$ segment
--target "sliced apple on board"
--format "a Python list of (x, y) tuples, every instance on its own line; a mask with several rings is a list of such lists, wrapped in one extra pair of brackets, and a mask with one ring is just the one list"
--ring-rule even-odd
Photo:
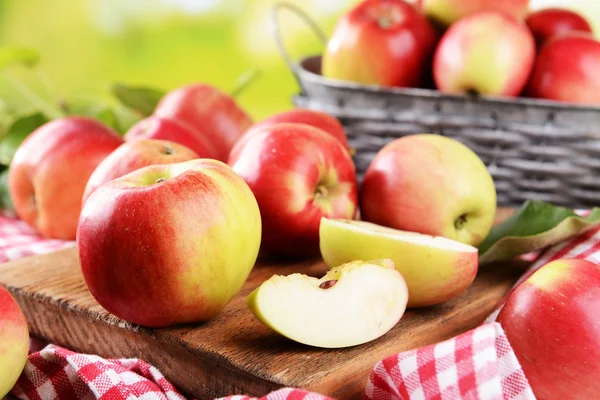
[(406, 281), (409, 292), (408, 307), (423, 307), (438, 304), (457, 296), (470, 286), (476, 275), (478, 268), (478, 251), (475, 247), (445, 238), (397, 230), (362, 221), (332, 219), (322, 218), (320, 224), (320, 248), (322, 256), (327, 265), (331, 267), (359, 259), (391, 259)]
[(359, 345), (377, 339), (389, 331), (403, 316), (407, 304), (408, 292), (405, 280), (389, 259), (375, 261), (355, 261), (333, 268), (320, 279), (297, 273), (286, 276), (274, 275), (251, 293), (247, 299), (247, 304), (254, 315), (263, 323), (278, 333), (297, 342), (312, 346), (324, 348), (339, 348)]

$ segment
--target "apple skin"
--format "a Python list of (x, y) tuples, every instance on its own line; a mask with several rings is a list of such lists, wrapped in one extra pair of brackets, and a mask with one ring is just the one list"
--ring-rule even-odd
[(337, 118), (329, 114), (314, 110), (300, 108), (279, 113), (267, 118), (252, 126), (244, 135), (248, 134), (257, 129), (277, 123), (299, 123), (309, 125), (320, 129), (330, 134), (337, 139), (350, 151), (350, 148), (344, 128)]
[(426, 15), (437, 23), (446, 27), (450, 26), (458, 20), (476, 13), (488, 11), (500, 12), (518, 20), (523, 20), (529, 12), (529, 0), (422, 0), (421, 8)]
[(333, 268), (323, 277), (319, 279), (297, 273), (286, 276), (274, 275), (251, 293), (247, 299), (248, 308), (260, 321), (276, 332), (297, 342), (321, 348), (341, 348), (359, 345), (376, 339), (382, 336), (395, 326), (404, 314), (406, 308), (408, 295), (407, 286), (402, 275), (395, 270), (391, 260), (376, 260), (374, 261), (356, 261)]
[(594, 39), (589, 33), (577, 32), (571, 32), (553, 38), (546, 42), (540, 50), (529, 84), (527, 94), (532, 97), (558, 101), (594, 105), (600, 104), (600, 59), (600, 42)]
[(472, 283), (478, 271), (478, 250), (474, 247), (447, 239), (408, 232), (399, 231), (362, 221), (330, 220), (323, 217), (320, 227), (320, 244), (321, 254), (326, 264), (331, 267), (350, 262), (354, 260), (389, 258), (407, 282), (409, 294), (408, 307), (412, 308), (432, 306), (450, 300), (465, 291)]
[(486, 12), (471, 15), (460, 20), (451, 26), (442, 37), (434, 55), (433, 72), (436, 85), (441, 92), (454, 94), (459, 93), (473, 92), (484, 95), (507, 96), (517, 96), (522, 92), (526, 85), (535, 61), (536, 52), (534, 37), (525, 24), (500, 13), (492, 12)]
[(192, 160), (199, 158), (195, 152), (184, 146), (170, 141), (147, 139), (140, 139), (124, 143), (103, 160), (94, 171), (88, 181), (84, 192), (82, 204), (84, 204), (93, 191), (103, 184), (146, 166), (177, 163)]
[(430, 73), (430, 62), (438, 37), (437, 33), (426, 18), (412, 5), (403, 1), (391, 0), (367, 0), (361, 2), (344, 15), (338, 22), (330, 39), (322, 58), (322, 76), (334, 79), (381, 86), (420, 87), (425, 83)]
[(349, 153), (337, 139), (317, 128), (302, 124), (280, 123), (261, 128), (238, 142), (231, 152), (229, 164), (247, 183), (256, 197), (261, 211), (263, 227), (262, 248), (268, 252), (291, 256), (306, 256), (319, 254), (319, 225), (321, 217), (340, 218), (351, 218), (355, 215), (357, 207), (357, 186), (355, 168)]
[(537, 399), (596, 399), (600, 390), (600, 362), (600, 317), (598, 313), (600, 306), (600, 266), (589, 261), (578, 259), (562, 259), (550, 263), (542, 267), (513, 291), (496, 319), (501, 324)]
[(45, 237), (67, 240), (74, 240), (82, 202), (82, 197), (87, 181), (99, 163), (124, 142), (122, 138), (109, 128), (96, 120), (82, 117), (67, 117), (48, 122), (31, 133), (18, 149), (11, 163), (9, 174), (9, 191), (17, 215)]
[(219, 155), (215, 146), (210, 142), (206, 136), (198, 130), (170, 119), (150, 116), (133, 125), (124, 136), (125, 140), (128, 141), (139, 139), (147, 139), (168, 140), (185, 146), (192, 150), (201, 158), (211, 158), (216, 159)]
[(216, 160), (201, 159), (174, 164), (148, 166), (102, 185), (92, 193), (83, 208), (77, 234), (77, 244), (84, 278), (92, 295), (106, 310), (127, 321), (150, 327), (163, 327), (183, 323), (206, 321), (216, 316), (240, 290), (255, 263), (260, 245), (261, 223), (258, 205), (248, 186), (225, 164)]
[(4, 398), (11, 390), (21, 374), (25, 366), (27, 360), (29, 347), (29, 334), (27, 322), (22, 312), (17, 303), (11, 295), (4, 287), (0, 285), (0, 398)]
[(226, 162), (231, 149), (240, 136), (252, 125), (253, 121), (237, 103), (233, 97), (214, 87), (206, 84), (192, 84), (174, 90), (168, 93), (162, 98), (154, 111), (154, 115), (163, 118), (170, 118), (200, 131), (205, 134), (206, 140), (214, 145), (216, 152), (215, 159)]
[(433, 134), (419, 134), (406, 136), (393, 141), (379, 151), (367, 169), (362, 183), (360, 203), (361, 218), (366, 221), (401, 230), (444, 237), (476, 246), (487, 236), (493, 224), (496, 208), (496, 193), (493, 180), (485, 165), (474, 152), (461, 143), (453, 139)]
[(588, 21), (581, 15), (571, 10), (560, 8), (546, 8), (533, 12), (527, 16), (526, 23), (532, 32), (538, 46), (539, 47), (549, 39), (554, 36), (575, 31), (592, 33), (593, 31)]

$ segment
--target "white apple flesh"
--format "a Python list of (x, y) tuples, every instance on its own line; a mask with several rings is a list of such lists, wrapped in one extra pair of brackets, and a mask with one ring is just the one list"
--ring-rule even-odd
[(398, 271), (402, 274), (408, 286), (409, 294), (408, 307), (421, 307), (430, 306), (444, 302), (460, 294), (472, 284), (478, 270), (478, 252), (475, 247), (456, 241), (445, 238), (398, 230), (385, 227), (368, 222), (322, 218), (320, 226), (320, 247), (322, 256), (327, 265), (331, 267), (359, 259), (391, 259)]
[(249, 295), (247, 302), (250, 309), (259, 320), (278, 333), (294, 341), (312, 346), (324, 348), (341, 348), (359, 345), (376, 339), (382, 336), (395, 326), (404, 314), (408, 298), (408, 291), (403, 276), (395, 270), (393, 263), (389, 260), (367, 261), (355, 261), (332, 269), (320, 279), (297, 273), (286, 276), (275, 275), (266, 281)]

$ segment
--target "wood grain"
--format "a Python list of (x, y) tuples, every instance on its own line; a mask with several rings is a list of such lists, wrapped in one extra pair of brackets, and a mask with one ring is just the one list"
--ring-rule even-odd
[(208, 323), (153, 330), (132, 325), (109, 314), (96, 302), (88, 291), (81, 275), (76, 248), (70, 248), (49, 255), (35, 256), (0, 265), (0, 281), (17, 299), (29, 322), (32, 334), (77, 351), (98, 354), (104, 357), (139, 357), (156, 366), (185, 393), (204, 399), (234, 394), (263, 395), (278, 388), (289, 386), (303, 388), (342, 399), (358, 398), (363, 389), (370, 371), (377, 361), (398, 352), (442, 341), (474, 327), (483, 321), (522, 273), (526, 265), (514, 263), (488, 266), (480, 271), (474, 283), (463, 295), (439, 306), (418, 310), (409, 310), (400, 322), (387, 334), (378, 340), (353, 348), (329, 350), (313, 348), (292, 342), (274, 333), (255, 319), (246, 306), (245, 299), (250, 292), (273, 274), (306, 273), (313, 276), (322, 276), (327, 268), (319, 259), (299, 262), (261, 259), (257, 264), (241, 292), (218, 317)]

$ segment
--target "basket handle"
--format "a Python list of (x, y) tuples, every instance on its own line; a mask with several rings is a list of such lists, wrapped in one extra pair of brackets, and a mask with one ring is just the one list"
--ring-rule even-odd
[(287, 65), (299, 82), (297, 65), (292, 59), (283, 42), (279, 20), (279, 13), (282, 9), (286, 9), (292, 12), (307, 24), (323, 44), (326, 45), (327, 41), (327, 36), (312, 18), (300, 8), (292, 4), (283, 1), (275, 3), (271, 10), (271, 29), (275, 38), (276, 44), (282, 57)]

